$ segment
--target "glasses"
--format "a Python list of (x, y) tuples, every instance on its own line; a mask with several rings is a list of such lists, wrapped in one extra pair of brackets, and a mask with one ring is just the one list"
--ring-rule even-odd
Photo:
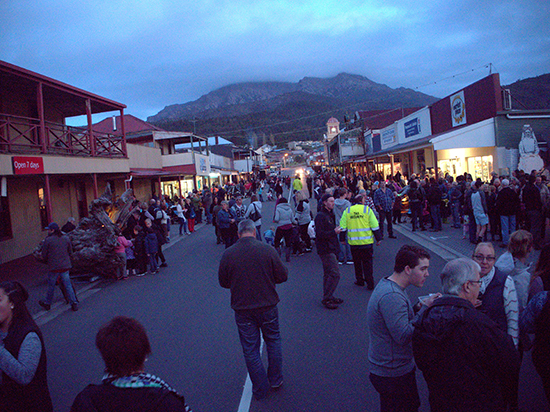
[(485, 260), (488, 262), (493, 262), (497, 259), (496, 258), (495, 256), (488, 256), (478, 255), (474, 255), (473, 258), (477, 261), (482, 262)]
[(477, 283), (479, 285), (483, 284), (482, 283), (482, 281), (480, 280), (470, 280), (467, 282), (473, 283)]

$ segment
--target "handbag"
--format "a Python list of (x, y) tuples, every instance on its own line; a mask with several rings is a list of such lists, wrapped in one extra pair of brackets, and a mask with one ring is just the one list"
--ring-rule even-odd
[(253, 208), (254, 208), (253, 212), (251, 212), (249, 216), (251, 220), (255, 222), (259, 220), (262, 216), (261, 215), (257, 209), (256, 205), (254, 204), (253, 203)]

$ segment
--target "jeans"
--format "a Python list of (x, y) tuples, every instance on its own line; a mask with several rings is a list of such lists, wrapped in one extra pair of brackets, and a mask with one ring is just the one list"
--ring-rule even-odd
[(452, 214), (453, 220), (453, 227), (458, 228), (462, 227), (461, 226), (460, 219), (460, 204), (461, 203), (457, 202), (451, 205)]
[[(281, 384), (283, 380), (282, 369), (282, 359), (281, 338), (279, 329), (278, 310), (276, 306), (269, 310), (262, 312), (255, 311), (239, 312), (235, 311), (235, 318), (246, 364), (253, 387), (253, 394), (258, 399), (264, 398), (269, 390), (270, 386), (276, 386)], [(267, 374), (260, 355), (261, 337), (262, 335), (266, 344), (268, 363)]]
[(339, 261), (344, 263), (350, 261), (354, 260), (353, 259), (351, 251), (350, 246), (347, 240), (347, 232), (345, 235), (345, 243), (340, 242), (339, 247), (340, 245), (340, 252), (338, 258)]
[(208, 224), (212, 223), (212, 214), (210, 212), (209, 207), (205, 207), (205, 210), (206, 220)]
[(370, 380), (376, 390), (380, 395), (380, 412), (417, 412), (420, 405), (420, 401), (416, 381), (415, 370), (398, 377), (386, 377), (370, 374)]
[(433, 224), (432, 230), (442, 230), (442, 223), (440, 210), (440, 206), (441, 205), (438, 204), (434, 205), (430, 205), (430, 213), (432, 218)]
[(393, 236), (392, 216), (392, 212), (391, 210), (389, 211), (379, 210), (379, 224), (380, 232), (383, 238), (384, 232), (384, 220), (388, 221), (387, 222), (387, 231), (389, 236)]
[(340, 277), (337, 259), (335, 253), (331, 253), (323, 255), (319, 255), (322, 262), (323, 270), (323, 301), (331, 300), (334, 298), (333, 294), (339, 282)]
[(422, 214), (422, 206), (420, 202), (411, 202), (410, 205), (411, 213), (412, 225), (412, 229), (416, 231), (417, 225), (419, 223), (421, 228), (424, 229), (423, 219)]
[(70, 280), (69, 274), (69, 270), (63, 272), (48, 272), (48, 287), (45, 302), (46, 304), (51, 305), (54, 295), (54, 291), (58, 277), (60, 277), (62, 282), (66, 289), (71, 304), (77, 303), (76, 296)]
[(260, 241), (262, 241), (261, 229), (261, 225), (257, 226), (255, 226), (256, 234), (256, 239)]
[(505, 216), (507, 215), (501, 215), (500, 218), (501, 222), (502, 240), (503, 244), (507, 245), (509, 241), (509, 235), (515, 231), (516, 229), (516, 216), (514, 215)]
[(373, 270), (373, 244), (368, 245), (358, 246), (351, 246), (351, 251), (353, 258), (356, 279), (357, 283), (362, 284), (366, 283), (367, 287), (370, 289), (374, 289)]
[(150, 254), (149, 253), (147, 257), (148, 261), (149, 267), (150, 272), (155, 272), (158, 270), (158, 266), (156, 260), (156, 254), (154, 253)]

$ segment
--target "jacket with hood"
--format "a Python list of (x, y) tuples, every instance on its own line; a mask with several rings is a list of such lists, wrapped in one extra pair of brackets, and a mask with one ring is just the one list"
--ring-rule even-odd
[(335, 216), (336, 222), (339, 223), (344, 212), (348, 207), (352, 206), (351, 202), (349, 200), (345, 199), (337, 198), (339, 199), (335, 199), (334, 207), (333, 211)]
[(277, 223), (277, 227), (279, 227), (287, 225), (291, 225), (294, 221), (294, 214), (291, 207), (288, 203), (279, 203), (276, 208), (274, 219), (274, 222)]
[(417, 366), (422, 371), (429, 388), (429, 401), (432, 412), (447, 411), (459, 412), (482, 411), (493, 412), (506, 410), (505, 398), (507, 394), (512, 393), (514, 376), (519, 373), (519, 357), (511, 338), (504, 332), (488, 317), (475, 309), (469, 301), (455, 296), (445, 295), (435, 301), (433, 305), (424, 312), (414, 324), (415, 330), (413, 336), (413, 351)]

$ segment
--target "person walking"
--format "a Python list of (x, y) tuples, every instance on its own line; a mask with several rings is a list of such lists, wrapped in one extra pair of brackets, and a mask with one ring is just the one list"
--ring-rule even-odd
[(44, 241), (42, 248), (42, 258), (48, 266), (48, 287), (45, 300), (39, 300), (39, 305), (46, 310), (50, 310), (54, 294), (55, 286), (58, 278), (60, 278), (66, 290), (73, 311), (78, 311), (78, 306), (77, 299), (69, 275), (71, 267), (72, 269), (71, 256), (73, 251), (70, 239), (65, 235), (63, 235), (57, 223), (53, 222), (47, 226), (48, 235)]
[[(283, 384), (281, 339), (277, 305), (280, 300), (276, 290), (276, 285), (285, 282), (288, 277), (288, 271), (274, 248), (256, 239), (254, 223), (249, 218), (239, 222), (238, 231), (239, 240), (230, 248), (225, 251), (219, 264), (218, 277), (220, 286), (231, 290), (231, 306), (235, 313), (235, 318), (246, 364), (251, 381), (253, 394), (256, 399), (263, 399), (269, 392), (270, 388), (277, 389)], [(262, 337), (266, 344), (268, 361), (267, 374), (262, 361), (260, 351)]]
[(501, 188), (497, 195), (496, 202), (496, 212), (500, 217), (502, 241), (501, 247), (507, 248), (510, 234), (516, 231), (516, 215), (520, 208), (520, 202), (518, 194), (510, 187), (510, 181), (507, 179), (503, 179), (501, 183)]
[(2, 341), (0, 348), (0, 410), (8, 412), (49, 412), (53, 410), (52, 403), (48, 387), (46, 351), (42, 334), (25, 305), (29, 295), (25, 288), (19, 282), (5, 281), (0, 283), (0, 341)]
[(262, 215), (262, 203), (260, 202), (255, 194), (253, 194), (250, 199), (250, 203), (248, 207), (244, 216), (244, 219), (250, 219), (254, 222), (256, 229), (256, 237), (260, 242), (262, 239), (261, 235)]
[(323, 298), (321, 302), (327, 309), (337, 309), (339, 304), (343, 303), (343, 299), (334, 297), (334, 293), (338, 285), (340, 277), (337, 256), (340, 249), (339, 245), (338, 236), (342, 229), (336, 225), (334, 211), (333, 213), (335, 199), (332, 195), (327, 193), (322, 196), (320, 209), (315, 218), (315, 228), (317, 252), (321, 260), (323, 268)]
[(347, 208), (343, 213), (340, 222), (340, 226), (342, 230), (347, 232), (347, 241), (350, 245), (354, 266), (356, 279), (355, 284), (359, 286), (367, 285), (368, 290), (374, 290), (373, 267), (373, 245), (376, 237), (376, 244), (380, 246), (381, 236), (377, 220), (373, 210), (366, 205), (365, 199), (366, 195), (357, 195), (354, 200), (355, 204)]
[(418, 316), (442, 294), (437, 293), (423, 300), (413, 308), (409, 300), (406, 290), (409, 286), (422, 287), (429, 274), (428, 272), (430, 256), (428, 252), (419, 247), (404, 245), (398, 252), (395, 259), (394, 271), (391, 276), (381, 279), (375, 288), (368, 303), (367, 312), (367, 322), (369, 342), (368, 347), (368, 358), (370, 373), (370, 380), (376, 390), (380, 395), (380, 412), (410, 412), (417, 411), (420, 405), (420, 400), (417, 387), (411, 340), (414, 332), (415, 308)]
[(380, 232), (383, 240), (384, 230), (384, 220), (387, 224), (388, 237), (394, 239), (396, 238), (393, 233), (392, 219), (392, 215), (393, 205), (395, 200), (394, 195), (392, 191), (386, 187), (386, 182), (382, 179), (379, 184), (379, 188), (375, 191), (373, 197), (374, 203), (378, 211), (380, 217), (379, 222)]

